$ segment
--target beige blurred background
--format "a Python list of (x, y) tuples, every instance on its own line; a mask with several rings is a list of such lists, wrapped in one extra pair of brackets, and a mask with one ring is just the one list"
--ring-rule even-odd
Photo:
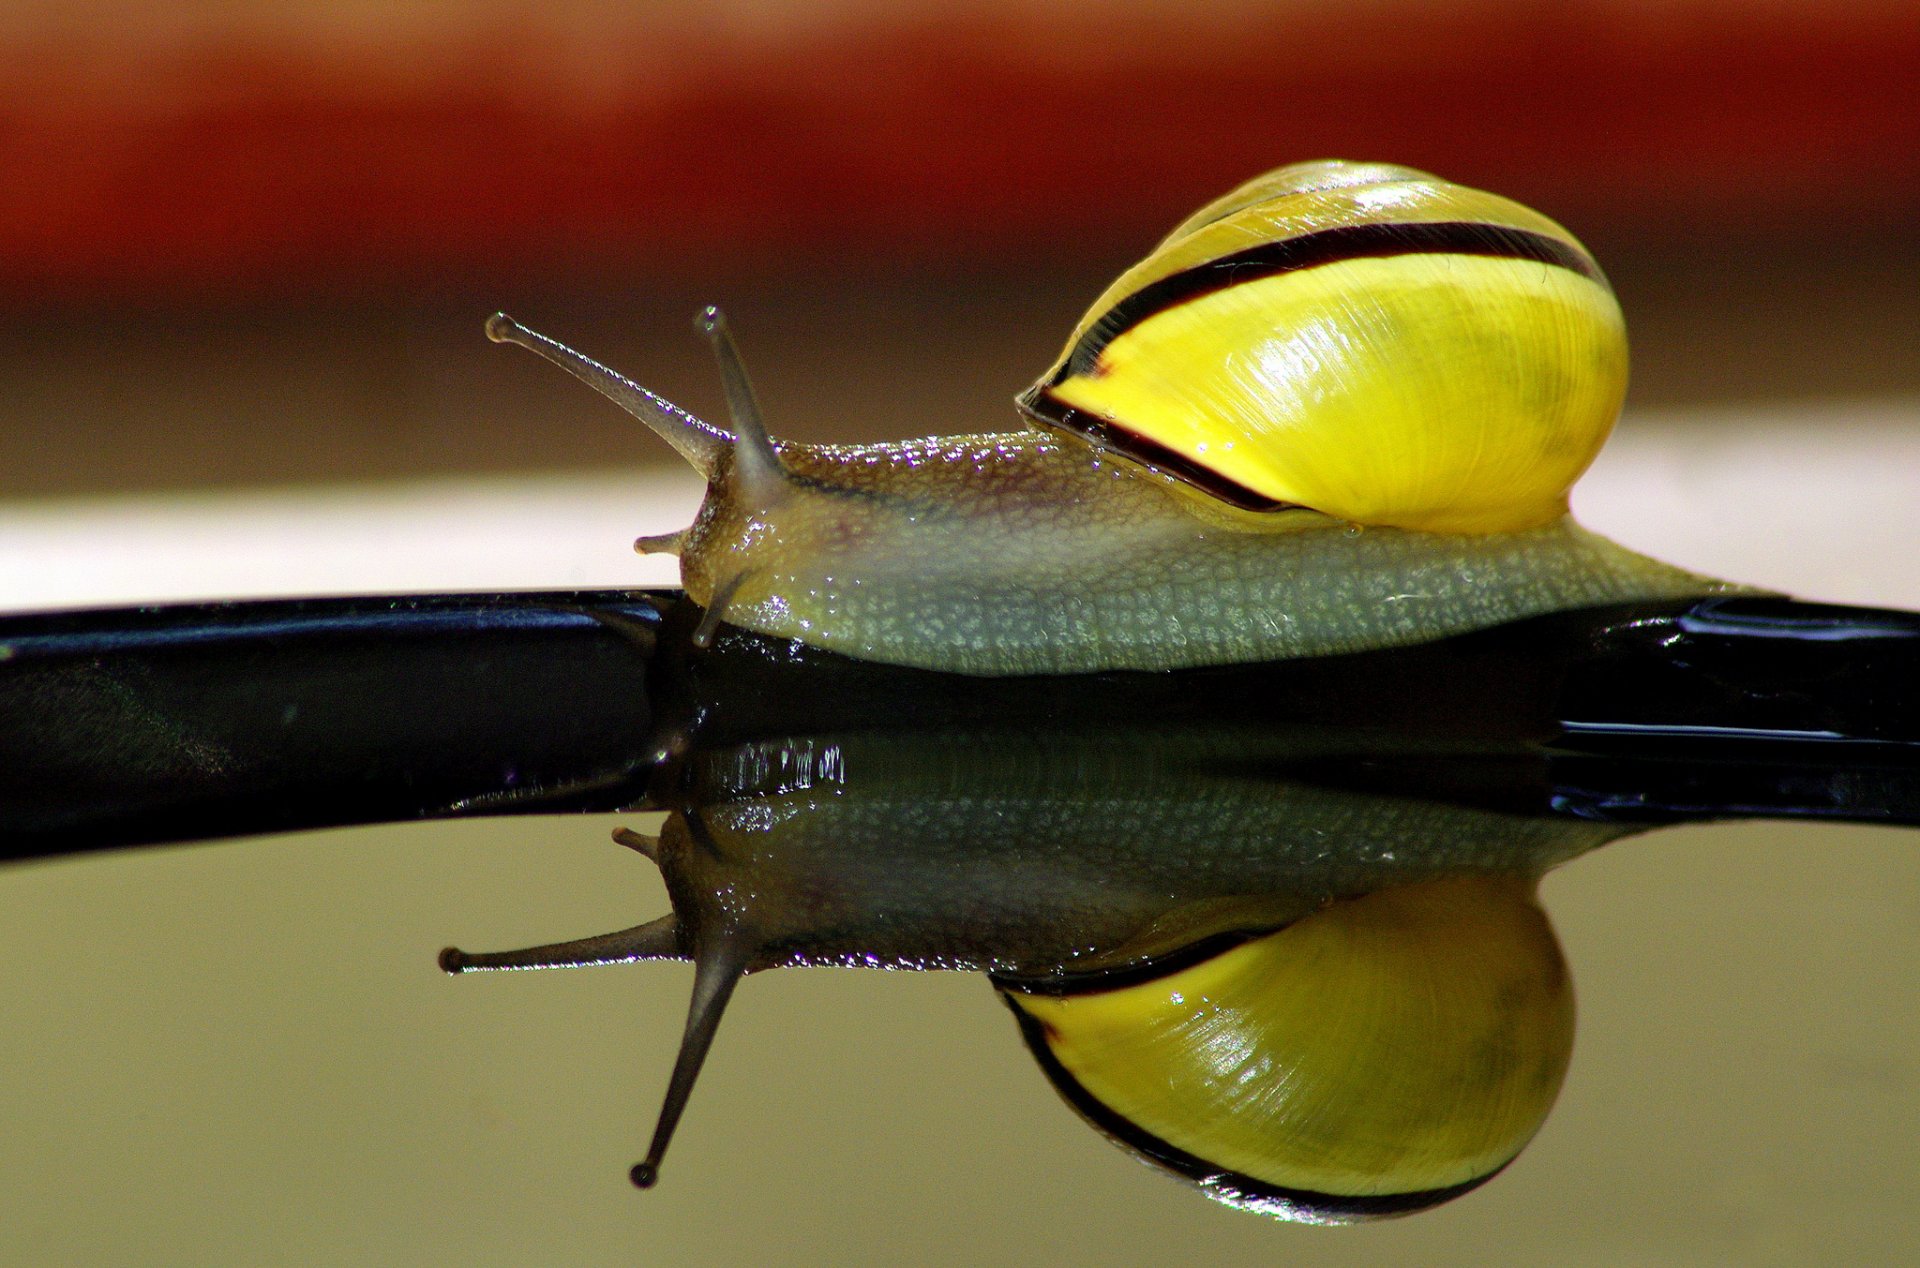
[[(875, 4), (509, 5), (136, 6), (0, 7), (0, 446), (0, 608), (225, 595), (622, 584), (669, 579), (626, 542), (685, 522), (700, 491), (650, 438), (548, 366), (483, 341), (479, 322), (499, 306), (706, 413), (720, 397), (688, 317), (706, 301), (729, 308), (777, 432), (823, 440), (998, 427), (1096, 292), (1185, 211), (1268, 165), (1327, 153), (1405, 161), (1523, 198), (1569, 223), (1608, 268), (1627, 310), (1637, 358), (1628, 420), (1576, 497), (1587, 523), (1675, 562), (1824, 599), (1920, 608), (1920, 119), (1909, 82), (1920, 39), (1911, 5), (1768, 2), (1365, 4), (1047, 6), (1004, 0), (963, 21)], [(0, 870), (0, 1264), (1153, 1262), (1178, 1256), (1320, 1263), (1899, 1263), (1920, 1239), (1920, 870), (1909, 833), (1860, 827), (1741, 825), (1669, 831), (1618, 845), (1551, 878), (1545, 890), (1580, 987), (1581, 1031), (1567, 1092), (1536, 1144), (1494, 1184), (1434, 1214), (1361, 1230), (1290, 1229), (1213, 1207), (1100, 1143), (1048, 1090), (986, 984), (975, 977), (782, 970), (743, 987), (657, 1191), (627, 1187), (673, 1053), (690, 975), (666, 966), (444, 980), (432, 964), (440, 945), (506, 946), (624, 926), (664, 909), (659, 881), (604, 839), (612, 820), (416, 825), (110, 856)]]

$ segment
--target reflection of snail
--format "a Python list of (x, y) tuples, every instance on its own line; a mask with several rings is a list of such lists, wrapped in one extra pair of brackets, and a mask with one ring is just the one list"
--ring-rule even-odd
[(1510, 1162), (1538, 1129), (1561, 1087), (1573, 1041), (1573, 996), (1566, 966), (1530, 880), (1457, 875), (1338, 902), (1287, 927), (1157, 973), (1132, 973), (1039, 990), (1001, 979), (1030, 1046), (1061, 1093), (1090, 1123), (1142, 1157), (1186, 1177), (1219, 1200), (1296, 1220), (1339, 1222), (1424, 1210), (1481, 1184)]
[(736, 431), (731, 437), (573, 352), (496, 314), (488, 334), (540, 351), (659, 430), (710, 481), (694, 525), (638, 544), (680, 554), (686, 591), (707, 609), (706, 638), (720, 621), (872, 660), (984, 675), (1223, 664), (1407, 644), (1559, 609), (1708, 592), (1715, 584), (1638, 556), (1581, 530), (1567, 516), (1567, 491), (1609, 433), (1625, 390), (1626, 348), (1620, 312), (1596, 264), (1559, 225), (1510, 201), (1397, 166), (1322, 161), (1279, 168), (1194, 215), (1094, 303), (1054, 369), (1019, 399), (1024, 414), (1048, 429), (853, 446), (772, 443), (718, 314), (709, 314)]
[[(1533, 877), (1630, 829), (1519, 810), (1536, 802), (1538, 770), (1484, 746), (1422, 744), (1403, 754), (1310, 725), (1172, 724), (1158, 714), (1129, 722), (1104, 712), (1076, 726), (828, 732), (706, 745), (697, 730), (656, 781), (654, 799), (673, 808), (657, 840), (622, 836), (660, 864), (674, 913), (627, 931), (516, 952), (444, 955), (449, 971), (691, 958), (698, 967), (687, 1029), (648, 1156), (634, 1178), (650, 1185), (738, 977), (761, 968), (819, 964), (991, 971), (1037, 1027), (1087, 1044), (1035, 1053), (1091, 1091), (1068, 1097), (1100, 1127), (1204, 1181), (1211, 1193), (1282, 1215), (1323, 1219), (1428, 1206), (1483, 1179), (1517, 1152), (1553, 1100), (1547, 1081), (1525, 1084), (1524, 1066), (1562, 1068), (1568, 1036), (1542, 1022), (1556, 1005), (1542, 985), (1553, 943), (1530, 899)], [(1319, 1081), (1306, 1096), (1205, 1097), (1193, 1077), (1221, 1044), (1300, 1080), (1343, 1069), (1351, 1081)], [(1177, 1025), (1162, 988), (1201, 998), (1214, 980), (1238, 1026), (1207, 1035)], [(1356, 1134), (1340, 1167), (1313, 1167), (1314, 1143), (1290, 1146), (1297, 1117)], [(1462, 1043), (1504, 1055), (1476, 1081)], [(1146, 1104), (1138, 1089), (1173, 1081), (1177, 1106)], [(1114, 1034), (1113, 1016), (1137, 1027), (1132, 1038)], [(1442, 1088), (1423, 1118), (1414, 1101)]]

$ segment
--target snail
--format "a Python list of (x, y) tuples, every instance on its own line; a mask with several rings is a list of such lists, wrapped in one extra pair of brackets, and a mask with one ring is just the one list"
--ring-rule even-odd
[(715, 427), (583, 355), (495, 313), (488, 337), (531, 349), (593, 386), (658, 432), (708, 480), (708, 493), (691, 527), (638, 540), (637, 549), (678, 553), (686, 593), (706, 610), (696, 641), (711, 642), (721, 623), (881, 663), (983, 676), (1166, 669), (1316, 656), (1420, 643), (1552, 611), (1717, 592), (1725, 585), (1646, 558), (1580, 529), (1568, 515), (1567, 491), (1607, 438), (1623, 400), (1627, 361), (1623, 316), (1598, 266), (1566, 229), (1517, 203), (1401, 166), (1321, 160), (1284, 167), (1249, 182), (1194, 214), (1094, 302), (1051, 369), (1017, 399), (1025, 429), (882, 444), (816, 445), (770, 439), (741, 359), (717, 309), (700, 317), (718, 358), (733, 431)]

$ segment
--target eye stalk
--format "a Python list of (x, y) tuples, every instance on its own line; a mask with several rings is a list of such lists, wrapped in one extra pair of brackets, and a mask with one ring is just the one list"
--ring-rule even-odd
[(569, 373), (649, 427), (706, 477), (712, 479), (734, 439), (617, 372), (548, 337), (524, 327), (503, 312), (495, 312), (484, 325), (489, 341), (523, 347)]

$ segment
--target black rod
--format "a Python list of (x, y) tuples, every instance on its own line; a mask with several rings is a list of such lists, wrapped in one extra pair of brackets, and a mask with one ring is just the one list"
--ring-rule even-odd
[(645, 674), (666, 595), (603, 591), (347, 598), (203, 604), (0, 617), (0, 859), (323, 826), (483, 813), (616, 809), (638, 798), (650, 715)]
[(642, 798), (663, 733), (697, 746), (852, 730), (915, 736), (944, 728), (1044, 730), (1064, 739), (1142, 725), (1286, 728), (1326, 739), (1315, 777), (1449, 799), (1467, 796), (1540, 813), (1643, 823), (1734, 817), (1820, 817), (1920, 824), (1920, 615), (1747, 596), (1563, 612), (1419, 646), (1299, 661), (1165, 673), (983, 679), (866, 664), (732, 630), (706, 653), (686, 645), (697, 611), (675, 594), (604, 591), (325, 599), (169, 606), (0, 618), (0, 859), (343, 824), (464, 815), (623, 809)]

